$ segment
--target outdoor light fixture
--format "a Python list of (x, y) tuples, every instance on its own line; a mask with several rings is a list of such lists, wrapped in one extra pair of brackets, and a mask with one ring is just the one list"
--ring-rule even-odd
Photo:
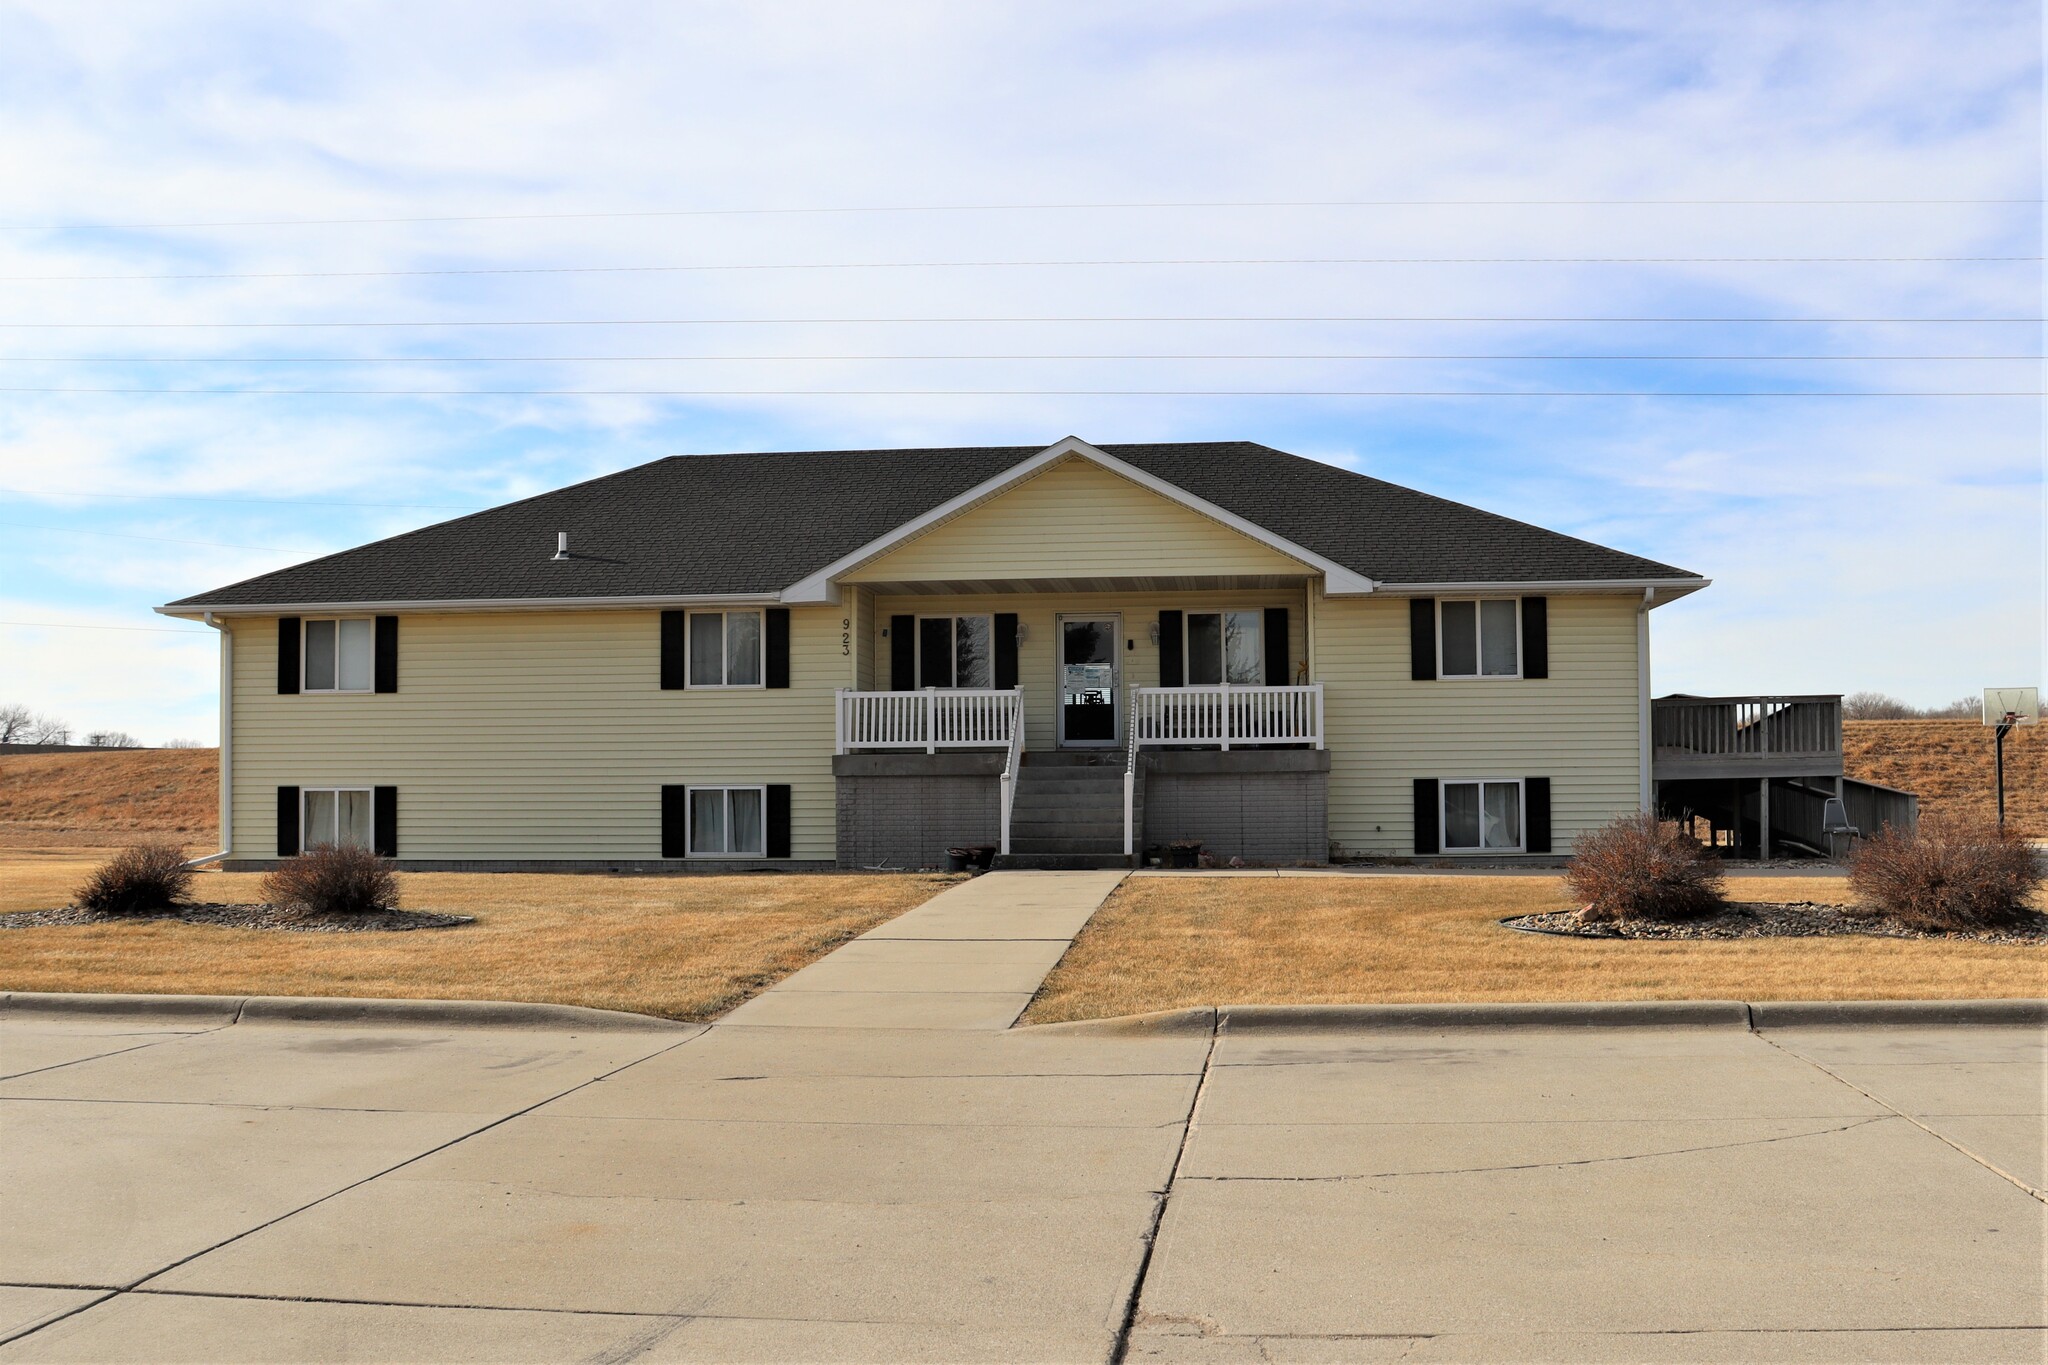
[(1148, 625), (1148, 636), (1151, 643), (1156, 647), (1160, 640), (1160, 628), (1158, 622), (1155, 620)]

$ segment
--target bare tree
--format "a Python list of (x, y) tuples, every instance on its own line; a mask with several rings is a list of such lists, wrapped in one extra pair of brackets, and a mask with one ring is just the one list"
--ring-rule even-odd
[(64, 721), (52, 717), (37, 715), (33, 720), (24, 742), (51, 745), (64, 745), (70, 742), (72, 735), (71, 727)]
[(1842, 698), (1842, 715), (1845, 720), (1884, 720), (1916, 718), (1917, 713), (1908, 703), (1887, 694), (1866, 690), (1848, 694)]
[(207, 748), (212, 747), (202, 741), (188, 738), (174, 738), (164, 741), (160, 747), (164, 749), (174, 749), (178, 750)]
[(25, 743), (36, 721), (36, 716), (29, 706), (18, 703), (0, 704), (0, 744)]
[(113, 730), (91, 732), (86, 738), (86, 744), (91, 747), (106, 748), (141, 748), (139, 741), (134, 736), (123, 731)]

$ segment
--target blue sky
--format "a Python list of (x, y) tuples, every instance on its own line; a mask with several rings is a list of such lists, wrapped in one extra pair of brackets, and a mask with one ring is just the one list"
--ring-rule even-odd
[[(149, 740), (216, 735), (212, 633), (150, 615), (157, 602), (494, 502), (676, 452), (994, 442), (1255, 439), (1682, 565), (1717, 582), (1654, 616), (1658, 691), (1893, 691), (1923, 704), (2040, 678), (2043, 630), (2041, 409), (2035, 393), (2042, 340), (2042, 315), (2039, 7), (2025, 3), (1759, 6), (767, 3), (549, 6), (498, 4), (14, 4), (0, 20), (0, 502), (0, 698)], [(774, 390), (689, 396), (588, 390)], [(1831, 396), (1683, 398), (1700, 391)]]

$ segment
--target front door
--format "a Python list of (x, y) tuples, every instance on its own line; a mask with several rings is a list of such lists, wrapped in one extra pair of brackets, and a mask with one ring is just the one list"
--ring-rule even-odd
[(1078, 748), (1114, 747), (1118, 737), (1121, 626), (1119, 616), (1059, 616), (1059, 742), (1062, 747)]

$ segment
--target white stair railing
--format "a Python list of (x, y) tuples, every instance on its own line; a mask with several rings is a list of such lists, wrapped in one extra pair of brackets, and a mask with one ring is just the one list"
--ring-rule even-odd
[(1124, 831), (1123, 851), (1126, 858), (1131, 858), (1135, 854), (1134, 794), (1139, 748), (1135, 701), (1138, 690), (1135, 686), (1131, 690), (1133, 705), (1126, 709), (1131, 720), (1127, 728), (1127, 763), (1123, 779)]
[(999, 855), (1006, 857), (1010, 854), (1011, 825), (1017, 782), (1024, 746), (1025, 726), (1021, 687), (1016, 689), (1013, 702), (1014, 710), (1010, 743), (1005, 765), (1000, 780), (1000, 812)]

